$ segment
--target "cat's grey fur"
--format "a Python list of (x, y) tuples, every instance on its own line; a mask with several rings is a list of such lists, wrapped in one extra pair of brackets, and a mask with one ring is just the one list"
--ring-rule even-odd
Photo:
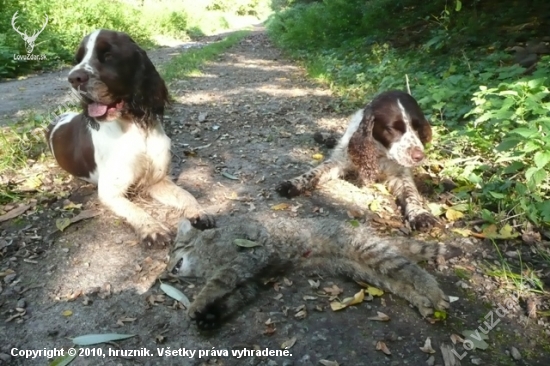
[[(296, 268), (309, 268), (329, 274), (346, 276), (354, 280), (366, 282), (387, 290), (410, 301), (424, 317), (432, 314), (434, 309), (443, 310), (449, 306), (448, 298), (440, 288), (435, 278), (417, 265), (415, 261), (442, 257), (447, 249), (441, 244), (424, 242), (404, 237), (381, 237), (368, 225), (353, 226), (348, 222), (325, 218), (321, 219), (281, 218), (259, 222), (246, 217), (237, 217), (222, 227), (203, 231), (197, 230), (186, 219), (180, 222), (174, 248), (171, 253), (167, 270), (180, 277), (202, 277), (207, 282), (188, 309), (189, 316), (196, 321), (199, 328), (211, 328), (217, 326), (237, 309), (255, 299), (261, 284), (260, 279), (279, 273), (287, 273)], [(234, 243), (234, 239), (246, 239), (260, 245), (252, 248), (241, 247)]]

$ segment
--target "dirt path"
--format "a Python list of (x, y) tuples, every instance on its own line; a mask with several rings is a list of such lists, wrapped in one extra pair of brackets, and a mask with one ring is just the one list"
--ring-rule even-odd
[[(63, 209), (69, 202), (60, 199), (41, 203), (26, 215), (0, 226), (0, 274), (2, 288), (0, 295), (0, 363), (12, 365), (46, 365), (45, 357), (27, 360), (9, 355), (12, 348), (27, 350), (72, 346), (68, 338), (91, 333), (115, 333), (137, 334), (134, 338), (100, 347), (102, 351), (147, 348), (155, 357), (84, 357), (76, 359), (71, 365), (245, 365), (280, 366), (303, 365), (338, 365), (320, 360), (337, 361), (341, 366), (380, 365), (444, 365), (440, 345), (452, 346), (451, 334), (477, 329), (491, 311), (498, 325), (489, 332), (488, 349), (467, 351), (460, 345), (455, 345), (457, 354), (464, 354), (461, 365), (547, 365), (550, 361), (541, 328), (519, 316), (516, 308), (501, 319), (494, 311), (500, 304), (479, 296), (471, 287), (484, 287), (488, 282), (477, 270), (472, 256), (486, 249), (480, 242), (461, 240), (468, 256), (450, 264), (447, 270), (438, 273), (429, 263), (426, 268), (436, 275), (447, 293), (458, 297), (446, 321), (430, 324), (403, 300), (389, 293), (340, 312), (331, 312), (328, 299), (318, 290), (335, 284), (343, 290), (343, 297), (353, 296), (359, 289), (357, 284), (337, 278), (309, 278), (300, 273), (290, 273), (212, 336), (202, 335), (170, 298), (162, 296), (156, 279), (163, 270), (168, 249), (150, 249), (137, 245), (129, 228), (107, 212), (70, 226), (62, 233), (51, 235), (57, 218), (75, 216), (80, 210)], [(326, 89), (307, 80), (302, 69), (286, 60), (260, 29), (205, 67), (202, 75), (171, 84), (176, 100), (167, 119), (167, 128), (174, 145), (173, 174), (178, 183), (196, 195), (200, 202), (219, 217), (219, 225), (224, 225), (224, 217), (249, 212), (259, 217), (330, 216), (349, 221), (347, 212), (362, 208), (368, 221), (372, 215), (365, 210), (375, 197), (381, 204), (379, 213), (386, 218), (399, 217), (385, 196), (373, 190), (360, 190), (349, 182), (331, 182), (312, 195), (289, 201), (275, 196), (273, 188), (282, 177), (289, 177), (308, 167), (315, 153), (329, 153), (313, 143), (312, 134), (318, 131), (343, 132), (347, 115), (336, 114), (332, 106), (337, 102)], [(217, 350), (248, 349), (280, 349), (282, 343), (296, 337), (289, 357), (256, 356), (239, 359), (228, 357), (156, 357), (157, 349)], [(72, 181), (68, 186), (69, 200), (85, 209), (100, 209), (94, 188)], [(178, 218), (151, 203), (143, 202), (150, 212), (174, 225)], [(174, 283), (191, 299), (202, 283)], [(469, 281), (455, 274), (458, 264), (473, 271)], [(379, 225), (382, 231), (402, 236), (406, 230)], [(429, 354), (420, 350), (428, 336), (436, 353)], [(387, 322), (368, 320), (379, 312), (385, 313), (392, 319)], [(383, 340), (391, 352), (390, 357), (375, 348)], [(510, 355), (512, 346), (521, 351), (521, 360), (515, 360)], [(280, 212), (270, 208), (280, 202), (291, 206)], [(310, 287), (309, 279), (320, 281), (319, 289)], [(294, 315), (304, 308), (307, 312), (304, 318)], [(223, 171), (239, 179), (235, 180), (223, 176)], [(34, 101), (39, 104), (41, 95), (37, 93)], [(25, 81), (7, 89), (14, 90)]]

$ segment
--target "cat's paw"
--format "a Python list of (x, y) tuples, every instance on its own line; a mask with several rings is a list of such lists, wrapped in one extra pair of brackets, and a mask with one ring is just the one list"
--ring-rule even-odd
[(224, 306), (219, 303), (211, 303), (204, 306), (199, 309), (192, 305), (189, 307), (188, 314), (191, 319), (194, 320), (198, 328), (205, 331), (212, 330), (219, 328), (222, 324), (222, 320), (224, 316)]
[(423, 317), (426, 317), (434, 314), (434, 311), (444, 311), (450, 307), (449, 299), (439, 287), (433, 287), (422, 293), (417, 293), (413, 300), (413, 305), (416, 306)]
[(420, 231), (426, 231), (436, 226), (440, 225), (439, 220), (429, 212), (425, 211), (413, 216), (408, 218), (409, 223), (412, 229)]
[(275, 190), (281, 196), (288, 198), (299, 196), (301, 192), (300, 191), (291, 181), (284, 181), (277, 186)]

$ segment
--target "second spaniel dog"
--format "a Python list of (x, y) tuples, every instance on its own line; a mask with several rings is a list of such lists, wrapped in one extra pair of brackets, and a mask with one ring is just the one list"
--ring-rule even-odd
[(425, 160), (424, 146), (431, 141), (432, 135), (431, 127), (415, 99), (408, 93), (393, 90), (384, 92), (375, 97), (367, 106), (354, 114), (345, 133), (338, 143), (329, 159), (299, 176), (281, 183), (276, 188), (279, 194), (288, 198), (300, 195), (305, 191), (314, 189), (317, 185), (332, 179), (341, 177), (354, 171), (365, 184), (379, 180), (385, 180), (402, 209), (404, 217), (408, 220), (413, 229), (427, 229), (438, 223), (437, 219), (423, 207), (423, 200), (414, 182), (411, 168), (419, 165)]
[(205, 213), (192, 195), (172, 182), (168, 176), (171, 157), (171, 141), (162, 127), (163, 114), (169, 99), (168, 91), (164, 82), (144, 50), (137, 45), (128, 34), (105, 29), (93, 31), (82, 40), (76, 54), (76, 64), (69, 73), (68, 80), (72, 87), (81, 94), (83, 109), (80, 113), (66, 113), (56, 118), (48, 127), (47, 138), (52, 153), (59, 165), (71, 175), (98, 185), (98, 199), (115, 214), (125, 219), (135, 230), (142, 241), (148, 244), (165, 243), (171, 236), (168, 228), (125, 197), (129, 191), (145, 193), (161, 203), (174, 208), (197, 227), (203, 229), (215, 226), (215, 220)]

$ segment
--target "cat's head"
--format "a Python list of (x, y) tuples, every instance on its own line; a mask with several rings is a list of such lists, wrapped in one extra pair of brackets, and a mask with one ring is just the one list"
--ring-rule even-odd
[(193, 267), (192, 254), (194, 247), (194, 240), (201, 231), (192, 226), (189, 220), (183, 219), (178, 223), (177, 234), (175, 240), (174, 247), (170, 253), (169, 261), (167, 267), (167, 271), (176, 276), (193, 276)]

